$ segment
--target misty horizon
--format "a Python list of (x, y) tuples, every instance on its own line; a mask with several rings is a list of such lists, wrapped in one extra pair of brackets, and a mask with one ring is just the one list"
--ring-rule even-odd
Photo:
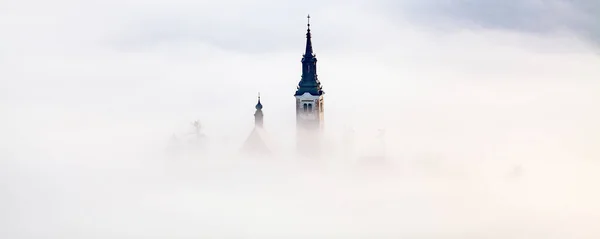
[[(590, 0), (574, 1), (487, 0), (473, 1), (325, 1), (283, 2), (267, 0), (248, 2), (232, 0), (219, 1), (50, 1), (25, 0), (0, 2), (0, 82), (0, 133), (0, 238), (452, 238), (599, 238), (600, 196), (594, 190), (600, 168), (600, 126), (600, 76), (598, 3)], [(324, 90), (323, 153), (318, 160), (298, 156), (295, 93), (302, 77), (308, 13), (311, 17), (312, 46), (318, 60), (318, 78)], [(253, 132), (258, 92), (263, 115), (260, 137), (269, 136), (270, 157), (251, 157), (240, 152)], [(195, 142), (194, 121), (201, 122), (201, 141)]]

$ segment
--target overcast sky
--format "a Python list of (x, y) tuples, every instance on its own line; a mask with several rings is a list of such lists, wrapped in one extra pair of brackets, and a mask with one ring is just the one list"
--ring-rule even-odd
[[(85, 168), (92, 171), (107, 161), (122, 163), (128, 161), (110, 152), (147, 153), (148, 145), (163, 147), (171, 133), (184, 132), (192, 120), (202, 120), (207, 136), (217, 142), (228, 142), (230, 148), (237, 148), (251, 131), (257, 92), (261, 92), (267, 130), (282, 140), (293, 140), (295, 114), (293, 93), (302, 73), (300, 60), (304, 49), (307, 13), (311, 15), (313, 46), (319, 60), (319, 76), (325, 91), (326, 124), (331, 142), (339, 141), (342, 130), (352, 127), (366, 134), (385, 127), (391, 153), (409, 158), (432, 155), (469, 162), (476, 160), (506, 160), (517, 163), (520, 159), (590, 161), (600, 156), (596, 146), (600, 141), (600, 71), (598, 54), (600, 45), (600, 2), (592, 0), (416, 0), (394, 1), (386, 0), (220, 1), (154, 0), (55, 1), (5, 0), (0, 2), (0, 172), (4, 176), (0, 185), (0, 198), (12, 198), (3, 206), (13, 213), (0, 213), (0, 223), (13, 229), (0, 231), (7, 238), (37, 238), (35, 228), (61, 239), (60, 233), (76, 227), (82, 230), (73, 238), (88, 238), (89, 225), (74, 224), (72, 214), (64, 213), (69, 220), (56, 222), (56, 229), (27, 224), (23, 219), (36, 215), (35, 211), (68, 203), (60, 193), (51, 200), (31, 201), (35, 207), (23, 202), (30, 197), (44, 198), (45, 189), (86, 177), (81, 173), (73, 174), (50, 185), (26, 179), (50, 168), (44, 179)], [(94, 184), (90, 187), (116, 194), (124, 191)], [(51, 211), (40, 211), (39, 223), (53, 216)], [(597, 234), (584, 230), (580, 238), (597, 238)], [(148, 220), (161, 221), (159, 213), (152, 212)], [(74, 189), (89, 188), (84, 183), (71, 185)], [(594, 198), (581, 189), (574, 194)], [(126, 235), (121, 227), (111, 235)], [(194, 236), (192, 223), (185, 227)], [(591, 204), (577, 208), (582, 213)], [(187, 196), (172, 196), (179, 201)], [(573, 235), (568, 228), (563, 235)], [(146, 227), (141, 224), (139, 236)], [(90, 196), (99, 192), (90, 189)]]
[[(575, 97), (593, 96), (595, 87), (598, 20), (594, 15), (598, 7), (593, 1), (320, 1), (285, 2), (277, 1), (240, 2), (233, 1), (99, 1), (3, 1), (0, 12), (2, 20), (1, 70), (3, 85), (0, 101), (10, 116), (4, 120), (23, 122), (28, 119), (44, 124), (67, 117), (98, 120), (110, 125), (113, 120), (125, 125), (146, 123), (174, 126), (174, 120), (189, 121), (192, 117), (206, 120), (206, 130), (219, 128), (216, 123), (246, 117), (248, 122), (237, 130), (251, 127), (253, 98), (259, 90), (263, 94), (267, 121), (273, 128), (293, 125), (292, 95), (300, 75), (300, 59), (304, 42), (306, 15), (312, 13), (315, 50), (320, 60), (320, 76), (327, 93), (328, 117), (345, 117), (346, 113), (372, 110), (416, 106), (415, 101), (455, 103), (518, 100), (524, 97), (541, 100), (543, 92), (569, 89), (564, 84), (581, 88)], [(555, 92), (548, 99), (557, 101), (559, 92)], [(509, 94), (493, 96), (486, 91)], [(578, 100), (569, 97), (563, 101)], [(69, 127), (78, 127), (74, 121)]]

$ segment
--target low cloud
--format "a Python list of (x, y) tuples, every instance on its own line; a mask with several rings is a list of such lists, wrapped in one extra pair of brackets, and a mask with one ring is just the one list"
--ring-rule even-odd
[[(249, 4), (240, 2), (137, 1), (90, 3), (29, 1), (1, 5), (0, 12), (4, 44), (0, 44), (0, 110), (0, 176), (0, 238), (185, 238), (194, 237), (235, 238), (301, 237), (340, 238), (359, 237), (484, 238), (597, 238), (598, 197), (592, 188), (597, 180), (600, 109), (599, 61), (593, 45), (576, 37), (577, 26), (592, 34), (586, 12), (597, 6), (590, 2), (550, 3), (541, 6), (528, 3), (516, 9), (504, 2), (481, 1), (482, 7), (454, 3), (410, 2), (381, 10), (381, 4), (356, 1), (346, 5), (336, 1), (286, 4), (267, 1)], [(326, 135), (330, 154), (321, 165), (306, 165), (287, 149), (275, 160), (261, 163), (248, 158), (232, 158), (252, 129), (256, 93), (261, 92), (266, 129), (280, 144), (293, 145), (295, 133), (294, 89), (300, 78), (300, 59), (304, 49), (306, 13), (313, 15), (314, 48), (319, 60), (319, 77), (325, 89)], [(187, 132), (190, 121), (201, 120), (209, 152), (180, 158), (164, 155), (171, 134)], [(369, 167), (358, 164), (354, 159), (363, 156), (379, 129), (385, 129), (388, 165)], [(351, 127), (356, 133), (355, 152), (344, 148), (344, 138)], [(571, 34), (538, 34), (554, 31), (566, 25)], [(452, 31), (429, 27), (444, 22)], [(481, 13), (493, 8), (503, 10), (505, 14)], [(517, 15), (505, 21), (499, 16), (512, 13)], [(473, 27), (465, 21), (485, 27)]]

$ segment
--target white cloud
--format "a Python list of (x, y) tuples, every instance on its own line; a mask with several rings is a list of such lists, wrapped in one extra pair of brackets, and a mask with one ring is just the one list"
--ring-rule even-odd
[[(242, 237), (309, 235), (329, 238), (366, 235), (385, 237), (392, 235), (477, 238), (509, 237), (550, 238), (545, 232), (563, 237), (594, 238), (599, 234), (591, 225), (599, 213), (591, 183), (596, 179), (599, 133), (598, 59), (591, 45), (568, 32), (541, 35), (496, 28), (469, 29), (457, 24), (452, 32), (428, 28), (415, 21), (392, 21), (373, 2), (307, 2), (109, 1), (96, 2), (72, 1), (13, 1), (0, 4), (2, 43), (0, 47), (0, 107), (2, 111), (0, 145), (0, 199), (0, 224), (7, 228), (0, 235), (9, 238), (135, 238), (203, 236)], [(311, 12), (315, 51), (319, 59), (319, 76), (326, 92), (327, 129), (333, 141), (341, 138), (339, 132), (353, 125), (361, 137), (380, 128), (386, 128), (389, 154), (397, 157), (402, 173), (362, 176), (343, 171), (314, 172), (287, 165), (271, 168), (266, 165), (163, 162), (160, 156), (168, 136), (199, 117), (210, 139), (230, 151), (238, 148), (251, 129), (256, 92), (262, 92), (266, 126), (272, 134), (293, 139), (294, 125), (293, 93), (300, 78), (300, 57), (304, 50), (305, 14)], [(523, 165), (525, 178), (518, 182), (504, 181), (506, 172), (517, 163)]]

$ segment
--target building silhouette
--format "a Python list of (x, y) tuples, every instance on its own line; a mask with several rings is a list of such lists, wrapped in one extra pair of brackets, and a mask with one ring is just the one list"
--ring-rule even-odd
[[(321, 141), (324, 118), (323, 98), (324, 94), (321, 83), (318, 79), (317, 70), (317, 58), (313, 51), (310, 26), (310, 16), (308, 16), (305, 51), (301, 59), (302, 69), (302, 75), (295, 92), (296, 124), (296, 148), (299, 155), (314, 158), (319, 158), (321, 151)], [(262, 105), (259, 94), (255, 115), (255, 126), (241, 150), (245, 153), (255, 155), (268, 155), (273, 149), (269, 148), (270, 144), (267, 141), (268, 136), (264, 128)]]
[(255, 107), (256, 110), (254, 115), (255, 121), (255, 125), (252, 131), (246, 140), (242, 148), (242, 152), (250, 156), (257, 156), (262, 157), (266, 156), (271, 155), (273, 149), (269, 149), (269, 142), (268, 135), (263, 126), (263, 111), (262, 113), (263, 106), (260, 100), (260, 94), (258, 97), (258, 101)]

